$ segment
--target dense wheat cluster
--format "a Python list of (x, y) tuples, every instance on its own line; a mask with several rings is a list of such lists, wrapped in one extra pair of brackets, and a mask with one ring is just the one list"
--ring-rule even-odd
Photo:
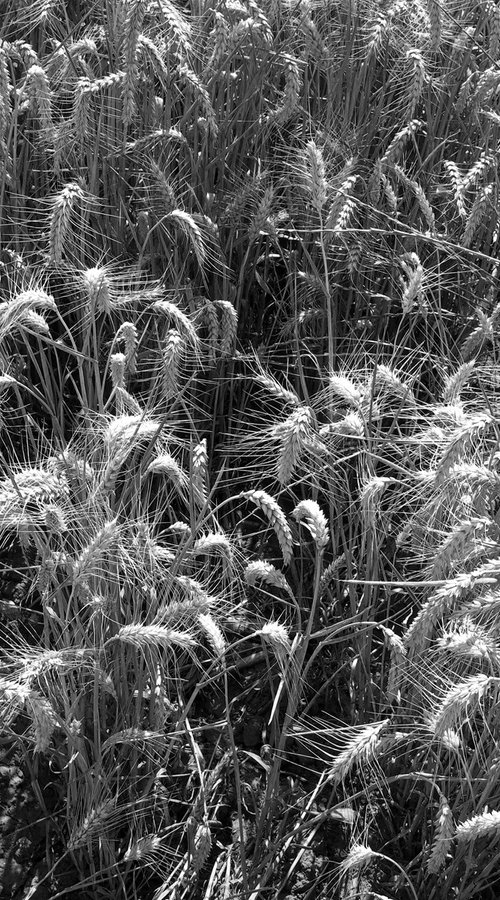
[(442, 900), (498, 897), (500, 822), (500, 338), (498, 174), (500, 143), (500, 4), (495, 0), (12, 0), (2, 0), (0, 21), (0, 709), (2, 746), (23, 775), (41, 838), (22, 886), (11, 879), (14, 842), (2, 859), (6, 897), (100, 900), (313, 900), (387, 898)]

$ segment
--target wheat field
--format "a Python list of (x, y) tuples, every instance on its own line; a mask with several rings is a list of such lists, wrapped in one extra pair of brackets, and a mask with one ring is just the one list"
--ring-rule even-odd
[(0, 838), (5, 898), (108, 900), (396, 900), (494, 900), (500, 893), (500, 415), (499, 178), (500, 138), (500, 3), (493, 0), (0, 0), (0, 745), (23, 777), (41, 838), (29, 851), (21, 883), (8, 880), (24, 834)]

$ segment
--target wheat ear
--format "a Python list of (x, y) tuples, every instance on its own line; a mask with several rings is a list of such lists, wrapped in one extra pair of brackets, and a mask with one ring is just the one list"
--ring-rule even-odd
[(240, 496), (253, 502), (264, 514), (275, 531), (282, 553), (285, 566), (290, 562), (293, 554), (293, 543), (291, 531), (284, 514), (281, 508), (275, 499), (263, 490), (251, 490), (253, 491), (243, 492)]

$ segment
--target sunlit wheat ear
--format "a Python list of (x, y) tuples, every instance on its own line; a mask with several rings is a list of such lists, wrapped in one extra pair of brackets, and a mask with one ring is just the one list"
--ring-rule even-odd
[(442, 28), (442, 6), (438, 0), (427, 0), (427, 8), (429, 19), (429, 46), (432, 51), (438, 51), (440, 47)]
[(423, 89), (427, 76), (422, 52), (417, 48), (412, 48), (406, 52), (406, 58), (410, 71), (410, 80), (407, 86), (408, 94), (408, 100), (404, 115), (404, 120), (411, 120), (415, 114), (416, 109), (421, 97)]
[(190, 17), (187, 11), (179, 4), (171, 0), (159, 0), (158, 7), (160, 20), (163, 26), (167, 31), (169, 39), (169, 48), (172, 44), (177, 54), (189, 56), (192, 51), (192, 27)]
[(492, 320), (478, 307), (475, 312), (478, 319), (478, 324), (476, 328), (471, 331), (462, 345), (461, 350), (462, 357), (465, 361), (469, 361), (473, 356), (480, 354), (482, 350), (489, 348), (494, 341), (495, 337), (494, 329)]
[(274, 201), (274, 195), (275, 191), (273, 186), (268, 186), (265, 189), (252, 214), (248, 229), (248, 242), (251, 244), (258, 240), (261, 234), (275, 234), (275, 229), (272, 220), (272, 216)]
[(416, 656), (424, 650), (433, 633), (435, 627), (439, 620), (455, 608), (457, 604), (469, 591), (473, 581), (470, 575), (464, 575), (448, 581), (440, 588), (435, 591), (428, 600), (423, 603), (418, 613), (404, 635), (403, 642), (409, 654)]
[(105, 566), (105, 560), (108, 553), (114, 548), (116, 548), (119, 531), (119, 527), (116, 518), (105, 524), (97, 533), (92, 541), (82, 552), (79, 557), (75, 560), (73, 570), (73, 580), (75, 585), (80, 583), (89, 576), (99, 574)]
[(328, 57), (327, 48), (311, 15), (312, 7), (310, 0), (301, 0), (300, 5), (300, 28), (305, 40), (305, 52), (307, 56), (312, 58), (319, 67), (323, 67), (326, 63)]
[(218, 127), (215, 112), (211, 100), (209, 92), (196, 73), (187, 65), (184, 63), (179, 66), (177, 71), (180, 81), (184, 83), (188, 92), (191, 91), (198, 106), (201, 113), (201, 117), (206, 121), (207, 133), (211, 139), (215, 139), (218, 134)]
[(455, 563), (461, 564), (473, 554), (475, 550), (481, 552), (489, 529), (492, 524), (491, 520), (487, 518), (477, 518), (461, 522), (448, 534), (436, 549), (434, 558), (429, 571), (429, 579), (434, 580), (449, 577)]
[(188, 477), (174, 458), (168, 454), (162, 454), (162, 455), (154, 457), (145, 470), (145, 475), (151, 474), (163, 476), (169, 480), (178, 492), (182, 494), (186, 489), (188, 485)]
[(350, 849), (347, 855), (340, 864), (339, 869), (339, 874), (343, 876), (355, 870), (359, 871), (367, 867), (377, 856), (376, 852), (372, 850), (369, 846), (359, 843), (355, 843)]
[(26, 468), (15, 475), (14, 482), (9, 478), (0, 479), (0, 524), (5, 527), (18, 527), (25, 523), (29, 523), (36, 520), (43, 521), (44, 513), (44, 507), (48, 504), (64, 503), (69, 493), (69, 485), (65, 477), (53, 475), (48, 469), (30, 469)]
[(118, 416), (141, 416), (142, 412), (141, 408), (137, 400), (125, 388), (119, 387), (115, 387), (115, 394), (116, 412)]
[(282, 553), (285, 566), (291, 561), (293, 553), (293, 541), (291, 531), (281, 507), (273, 497), (264, 491), (260, 490), (251, 490), (253, 491), (243, 492), (240, 496), (254, 503), (256, 507), (262, 511), (275, 531)]
[(500, 837), (500, 811), (494, 811), (486, 812), (476, 815), (465, 821), (457, 825), (455, 837), (459, 844), (468, 843), (472, 843), (482, 838), (486, 838), (491, 843), (495, 843)]
[(489, 18), (490, 33), (489, 34), (489, 43), (488, 50), (489, 58), (495, 62), (497, 61), (499, 55), (500, 45), (500, 10), (496, 3), (492, 1), (487, 3), (487, 10)]
[(34, 732), (34, 753), (45, 753), (49, 748), (53, 733), (58, 725), (59, 721), (54, 709), (50, 702), (36, 690), (31, 690), (27, 693), (26, 700), (26, 710), (32, 721)]
[(372, 20), (368, 22), (367, 35), (368, 39), (366, 47), (366, 52), (364, 65), (368, 65), (373, 59), (377, 59), (385, 42), (390, 25), (389, 18), (381, 10), (377, 10)]
[(78, 278), (88, 305), (88, 310), (90, 314), (100, 313), (109, 314), (112, 308), (112, 293), (111, 282), (106, 267), (98, 267), (96, 266), (83, 271), (79, 274)]
[(255, 375), (255, 382), (261, 386), (268, 396), (295, 407), (300, 406), (301, 402), (297, 394), (293, 391), (285, 387), (273, 376), (269, 373), (263, 371)]
[(198, 622), (202, 631), (206, 637), (216, 656), (222, 657), (226, 650), (226, 642), (223, 634), (220, 628), (211, 613), (201, 613), (198, 617)]
[(436, 472), (436, 485), (440, 485), (449, 475), (451, 468), (463, 460), (463, 454), (489, 432), (493, 421), (491, 415), (486, 412), (470, 417), (465, 425), (458, 427), (451, 435), (442, 453)]
[(444, 867), (450, 852), (455, 834), (455, 828), (452, 811), (448, 801), (444, 794), (441, 794), (438, 813), (436, 818), (434, 838), (431, 851), (426, 864), (427, 873), (431, 875), (437, 875)]
[(331, 583), (336, 576), (340, 568), (345, 565), (346, 559), (345, 554), (340, 554), (323, 570), (320, 582), (320, 597), (324, 597)]
[(390, 667), (387, 682), (386, 692), (389, 702), (400, 700), (400, 686), (406, 660), (407, 652), (402, 639), (390, 628), (385, 626), (380, 626), (385, 638), (386, 643), (390, 649)]
[(29, 68), (26, 77), (25, 90), (28, 97), (30, 110), (33, 116), (39, 120), (41, 130), (48, 134), (52, 124), (52, 94), (46, 71), (41, 65), (34, 65)]
[(343, 749), (333, 761), (328, 773), (328, 779), (334, 784), (338, 784), (344, 781), (358, 765), (368, 768), (372, 766), (380, 744), (381, 736), (391, 720), (386, 719), (379, 722), (356, 728), (346, 729)]
[(160, 322), (164, 320), (178, 331), (191, 346), (195, 347), (198, 342), (198, 338), (195, 327), (188, 316), (173, 302), (166, 300), (158, 300), (152, 305), (151, 310), (158, 314)]
[(218, 557), (225, 561), (227, 565), (231, 568), (233, 563), (233, 548), (230, 540), (224, 533), (209, 533), (197, 539), (193, 546), (193, 556), (203, 558)]
[(480, 74), (472, 98), (472, 105), (478, 110), (482, 108), (485, 104), (495, 93), (499, 83), (499, 74), (496, 65), (489, 67)]
[(166, 847), (162, 847), (162, 838), (155, 834), (148, 834), (140, 838), (129, 846), (122, 859), (127, 862), (144, 862), (149, 859), (153, 860), (160, 848), (166, 851)]
[(323, 551), (327, 545), (330, 539), (328, 525), (326, 517), (320, 508), (317, 502), (313, 500), (302, 500), (295, 508), (292, 513), (297, 522), (302, 523), (309, 530), (318, 550)]
[(470, 720), (478, 709), (483, 698), (489, 695), (494, 702), (498, 695), (500, 679), (483, 674), (478, 674), (470, 677), (450, 689), (441, 699), (427, 719), (428, 728), (439, 738), (446, 730), (453, 729), (462, 724), (464, 720)]
[(12, 108), (11, 93), (12, 89), (11, 78), (9, 68), (9, 60), (4, 48), (0, 48), (0, 143), (3, 149), (3, 153), (7, 155), (7, 148), (5, 142), (7, 135), (7, 130), (10, 123), (12, 112)]
[(192, 864), (195, 872), (200, 872), (206, 863), (211, 851), (212, 841), (211, 829), (207, 822), (202, 822), (197, 824), (192, 844)]
[[(436, 230), (436, 223), (434, 211), (422, 187), (418, 182), (408, 178), (401, 167), (395, 164), (393, 168), (401, 182), (415, 195), (421, 212), (427, 225), (430, 234), (435, 234)], [(417, 254), (409, 254), (410, 257), (414, 255), (419, 259)]]
[(395, 135), (381, 159), (382, 164), (388, 164), (397, 162), (405, 146), (412, 136), (422, 127), (423, 123), (419, 119), (414, 119), (409, 123)]
[(123, 322), (120, 326), (115, 335), (115, 342), (124, 344), (125, 358), (125, 365), (127, 374), (131, 375), (135, 375), (137, 371), (137, 358), (138, 336), (138, 330), (135, 324), (131, 322)]
[(476, 360), (471, 360), (460, 365), (456, 371), (445, 377), (442, 395), (443, 403), (450, 404), (454, 404), (460, 401), (463, 390), (467, 386), (476, 367)]
[(409, 315), (414, 312), (424, 310), (424, 293), (425, 271), (419, 259), (414, 253), (410, 255), (415, 258), (412, 261), (413, 265), (401, 259), (400, 263), (406, 274), (406, 279), (402, 278), (403, 284), (403, 292), (401, 301), (403, 315)]
[[(9, 300), (0, 303), (0, 340), (5, 338), (19, 327), (30, 327), (30, 322), (32, 330), (44, 332), (44, 327), (49, 330), (44, 318), (40, 315), (39, 310), (58, 311), (54, 298), (41, 288), (37, 289), (33, 288), (19, 292)], [(38, 321), (37, 316), (41, 316)]]
[(110, 421), (103, 434), (103, 443), (110, 457), (130, 452), (136, 447), (149, 442), (161, 433), (161, 421), (140, 415), (118, 416)]
[(359, 444), (366, 436), (366, 424), (364, 418), (357, 412), (349, 412), (340, 420), (321, 427), (318, 433), (321, 439), (336, 438), (354, 438)]
[(66, 257), (68, 247), (71, 243), (73, 238), (71, 231), (71, 226), (74, 221), (80, 207), (84, 206), (86, 199), (85, 194), (79, 184), (70, 181), (52, 201), (49, 229), (49, 261), (59, 266)]
[(494, 634), (490, 629), (474, 623), (469, 616), (465, 615), (456, 622), (452, 622), (436, 641), (435, 645), (438, 650), (448, 652), (451, 657), (478, 659), (483, 659), (497, 665), (500, 659), (500, 646)]
[(332, 202), (325, 222), (326, 242), (328, 243), (337, 235), (342, 235), (345, 229), (351, 224), (351, 220), (357, 208), (357, 199), (351, 195), (358, 180), (358, 175), (351, 175), (343, 182), (338, 190), (336, 195)]
[(222, 12), (218, 10), (214, 10), (214, 26), (209, 36), (208, 47), (209, 56), (202, 73), (203, 79), (209, 79), (217, 74), (226, 57), (226, 51), (228, 43), (229, 25)]
[(106, 642), (107, 648), (111, 644), (117, 642), (131, 645), (143, 652), (150, 650), (192, 650), (196, 645), (196, 641), (189, 633), (155, 624), (151, 625), (145, 625), (138, 623), (131, 623), (120, 628), (117, 633)]
[(292, 644), (286, 627), (280, 623), (275, 621), (269, 621), (256, 633), (261, 636), (265, 644), (269, 645), (276, 657), (282, 671), (286, 672), (287, 662), (291, 658), (292, 649)]
[(60, 506), (53, 504), (48, 504), (44, 510), (44, 524), (49, 533), (61, 535), (68, 531), (68, 519), (66, 513)]
[(125, 389), (126, 379), (126, 358), (124, 353), (115, 353), (110, 355), (110, 371), (112, 383), (114, 389)]
[(129, 415), (120, 415), (110, 422), (102, 437), (107, 456), (102, 472), (101, 486), (105, 493), (113, 491), (115, 486), (117, 477), (120, 470), (133, 450), (154, 440), (160, 434), (161, 426), (157, 420), (145, 418), (142, 413)]
[(465, 229), (462, 238), (462, 245), (467, 248), (471, 247), (477, 232), (488, 215), (490, 220), (492, 216), (496, 216), (495, 197), (495, 188), (493, 184), (488, 184), (479, 193), (474, 202), (466, 222)]
[(368, 480), (361, 486), (360, 497), (364, 526), (368, 529), (375, 529), (377, 522), (381, 516), (381, 499), (387, 489), (388, 486), (397, 484), (397, 480), (385, 477), (374, 476)]
[(398, 205), (399, 203), (398, 196), (391, 182), (385, 173), (381, 173), (380, 177), (383, 194), (387, 208), (389, 209), (390, 213), (396, 215), (398, 211)]
[(288, 595), (293, 597), (292, 591), (283, 573), (271, 564), (263, 560), (257, 560), (247, 564), (244, 571), (243, 576), (247, 585), (251, 587), (257, 586), (262, 583), (278, 588), (286, 592)]
[(170, 329), (167, 333), (162, 349), (162, 391), (164, 399), (168, 399), (176, 395), (179, 385), (180, 367), (185, 348), (185, 344), (182, 335), (175, 329)]
[(399, 399), (404, 406), (416, 407), (416, 401), (411, 387), (403, 381), (401, 377), (387, 365), (381, 363), (377, 367), (371, 380), (368, 384), (375, 392), (386, 395), (391, 394)]
[(278, 426), (280, 445), (277, 467), (277, 476), (280, 484), (285, 485), (289, 483), (301, 460), (308, 440), (312, 437), (316, 424), (315, 414), (310, 407), (298, 406), (287, 419)]
[(321, 212), (326, 203), (328, 195), (328, 185), (326, 175), (325, 163), (321, 149), (316, 145), (314, 141), (310, 141), (306, 146), (305, 151), (305, 166), (304, 170), (305, 178), (305, 186), (311, 203), (319, 214)]
[(207, 442), (205, 438), (193, 447), (191, 455), (191, 483), (193, 488), (194, 498), (197, 505), (202, 507), (207, 500), (208, 492), (208, 465)]
[(138, 80), (137, 51), (138, 39), (146, 11), (146, 7), (143, 0), (128, 0), (125, 5), (126, 11), (123, 38), (123, 66), (125, 73), (125, 78), (123, 86), (123, 108), (122, 117), (124, 125), (129, 125), (135, 117), (136, 109), (135, 93)]
[(456, 205), (458, 213), (463, 220), (467, 219), (467, 215), (464, 198), (465, 188), (463, 179), (455, 162), (446, 159), (443, 163), (444, 168), (452, 185), (454, 201)]

